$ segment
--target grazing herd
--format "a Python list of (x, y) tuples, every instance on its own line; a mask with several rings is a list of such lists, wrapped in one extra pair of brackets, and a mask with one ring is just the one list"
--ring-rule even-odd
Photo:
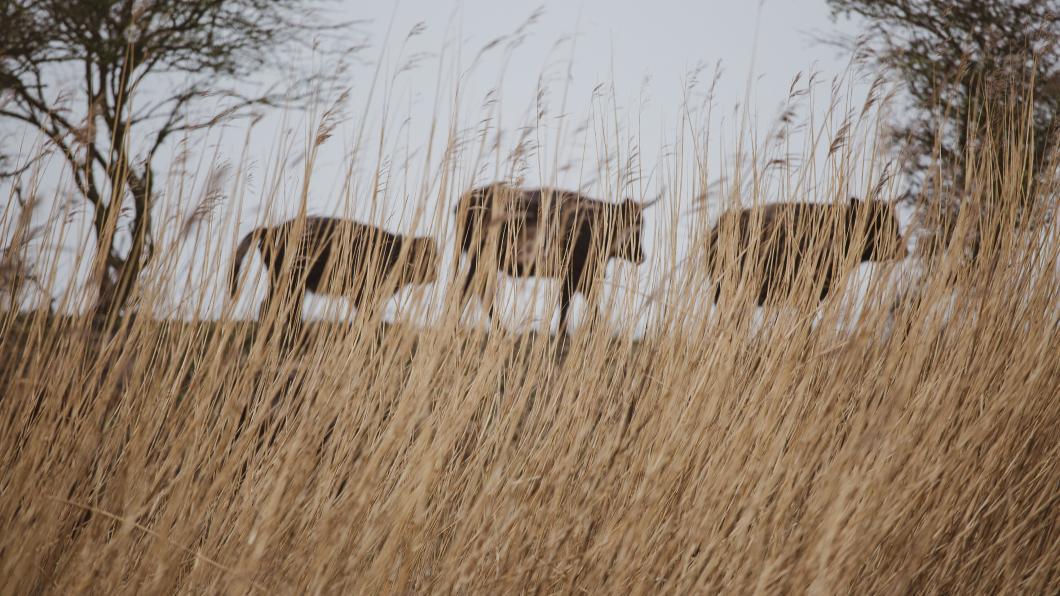
[[(589, 297), (612, 258), (638, 265), (646, 260), (642, 242), (645, 212), (652, 204), (627, 199), (616, 203), (597, 200), (576, 192), (548, 188), (526, 189), (500, 183), (474, 188), (462, 195), (456, 207), (456, 249), (466, 262), (459, 295), (463, 307), (476, 295), (492, 317), (499, 273), (518, 278), (543, 277), (560, 280), (560, 329), (569, 329), (570, 306), (575, 293)], [(828, 295), (838, 274), (860, 262), (903, 259), (905, 246), (893, 204), (884, 201), (851, 199), (849, 203), (777, 203), (723, 213), (707, 238), (704, 253), (717, 302), (724, 287), (736, 286), (742, 278), (758, 282), (751, 294), (759, 306), (792, 295), (800, 282), (809, 283), (822, 301)], [(250, 231), (237, 246), (229, 289), (233, 298), (238, 290), (241, 262), (252, 247), (258, 249), (269, 273), (269, 289), (261, 315), (283, 294), (297, 311), (305, 292), (346, 297), (359, 309), (378, 304), (366, 304), (367, 299), (383, 300), (407, 285), (436, 282), (442, 259), (434, 238), (403, 236), (350, 220), (310, 216)]]

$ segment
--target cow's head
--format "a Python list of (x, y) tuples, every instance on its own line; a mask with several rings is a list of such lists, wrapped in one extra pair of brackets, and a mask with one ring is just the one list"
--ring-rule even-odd
[(646, 259), (642, 243), (644, 217), (644, 211), (656, 202), (640, 203), (629, 198), (616, 205), (614, 212), (613, 241), (609, 257), (626, 260), (639, 265)]
[(865, 234), (864, 238), (865, 242), (861, 257), (861, 261), (901, 260), (907, 256), (905, 240), (901, 234), (897, 214), (893, 203), (874, 199), (865, 201), (851, 197), (848, 214), (851, 230), (864, 229)]

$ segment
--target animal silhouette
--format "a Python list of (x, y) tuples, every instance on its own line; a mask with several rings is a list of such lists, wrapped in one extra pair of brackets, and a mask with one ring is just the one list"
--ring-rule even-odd
[[(850, 255), (857, 263), (905, 258), (906, 252), (894, 206), (890, 203), (877, 200), (862, 201), (853, 197), (848, 203), (776, 203), (723, 213), (707, 239), (706, 254), (707, 267), (716, 284), (714, 302), (718, 300), (724, 287), (734, 283), (743, 275), (759, 283), (753, 294), (757, 305), (762, 306), (772, 298), (790, 298), (801, 276), (810, 275), (809, 279), (819, 291), (818, 300), (826, 298)], [(732, 254), (727, 254), (726, 238), (735, 239)]]
[[(240, 242), (235, 253), (230, 283), (230, 295), (234, 297), (238, 289), (241, 264), (247, 252), (254, 247), (259, 250), (269, 274), (269, 290), (259, 312), (261, 317), (283, 293), (287, 294), (296, 318), (306, 292), (349, 298), (359, 310), (370, 300), (381, 302), (406, 285), (431, 283), (437, 279), (439, 254), (435, 240), (429, 237), (412, 237), (391, 233), (376, 227), (344, 219), (308, 216), (300, 224), (297, 218), (272, 227), (259, 227), (248, 233)], [(384, 288), (391, 291), (384, 296), (378, 292)]]
[[(490, 286), (495, 286), (497, 272), (518, 278), (545, 277), (560, 279), (560, 330), (568, 330), (570, 305), (575, 294), (589, 295), (611, 259), (620, 259), (636, 264), (642, 263), (645, 257), (641, 242), (645, 210), (653, 203), (644, 204), (628, 199), (618, 203), (610, 203), (590, 198), (576, 192), (548, 188), (524, 189), (501, 183), (471, 189), (461, 197), (455, 210), (457, 225), (457, 246), (459, 253), (467, 256), (468, 264), (461, 295), (463, 307), (476, 292), (488, 307), (488, 316), (494, 315), (494, 296), (487, 295)], [(483, 272), (488, 276), (486, 280), (477, 279)]]

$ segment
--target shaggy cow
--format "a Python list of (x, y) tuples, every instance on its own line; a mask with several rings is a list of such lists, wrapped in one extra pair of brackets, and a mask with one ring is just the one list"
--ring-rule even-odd
[[(716, 284), (714, 302), (718, 300), (723, 286), (746, 273), (748, 279), (757, 280), (756, 303), (763, 306), (771, 296), (790, 297), (800, 275), (812, 275), (811, 281), (819, 291), (819, 299), (823, 300), (831, 290), (834, 278), (840, 275), (846, 263), (904, 259), (906, 253), (894, 207), (891, 203), (876, 200), (862, 201), (852, 198), (849, 203), (777, 203), (724, 213), (710, 234), (706, 249), (707, 266)], [(733, 254), (726, 239), (734, 239)]]
[[(289, 294), (296, 317), (306, 291), (349, 298), (359, 310), (369, 300), (381, 300), (390, 297), (377, 294), (380, 289), (391, 289), (395, 292), (406, 285), (431, 283), (436, 280), (439, 256), (435, 240), (429, 237), (411, 237), (393, 234), (379, 228), (348, 220), (309, 216), (299, 229), (298, 220), (292, 220), (273, 227), (260, 227), (247, 234), (237, 246), (231, 277), (230, 294), (234, 297), (238, 288), (240, 267), (246, 253), (253, 247), (257, 247), (269, 272), (269, 293), (259, 312), (262, 317), (283, 287)], [(299, 240), (296, 251), (291, 249), (297, 233)]]
[[(650, 205), (628, 200), (618, 203), (609, 203), (589, 198), (579, 193), (555, 189), (521, 189), (500, 183), (473, 189), (462, 196), (455, 210), (457, 222), (457, 250), (468, 257), (468, 269), (461, 296), (462, 303), (465, 307), (471, 296), (477, 273), (488, 267), (491, 282), (496, 271), (515, 277), (551, 277), (561, 280), (560, 309), (560, 330), (566, 330), (572, 297), (577, 293), (588, 296), (598, 278), (602, 276), (610, 259), (620, 259), (640, 265), (645, 258), (641, 243), (644, 209)], [(486, 295), (491, 283), (482, 283), (478, 293), (483, 302), (489, 304), (488, 315), (493, 316), (493, 297)]]

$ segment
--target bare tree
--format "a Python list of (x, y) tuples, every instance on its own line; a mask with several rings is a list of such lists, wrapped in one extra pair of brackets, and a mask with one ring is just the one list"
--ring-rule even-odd
[[(831, 40), (862, 50), (879, 65), (901, 78), (912, 104), (895, 124), (900, 138), (909, 139), (907, 164), (912, 173), (943, 172), (946, 179), (939, 187), (958, 188), (964, 182), (967, 166), (965, 159), (990, 133), (1003, 129), (990, 122), (1005, 115), (990, 99), (1004, 99), (1010, 114), (1020, 114), (1033, 135), (1023, 169), (1028, 183), (1047, 166), (1060, 106), (1060, 2), (1053, 0), (827, 0), (834, 18), (851, 17), (863, 24), (865, 33), (857, 38), (843, 37)], [(923, 185), (916, 193), (925, 198), (931, 195)]]
[[(309, 94), (274, 88), (250, 95), (238, 91), (263, 73), (294, 66), (307, 50), (339, 58), (341, 36), (351, 23), (335, 21), (327, 12), (331, 0), (0, 0), (0, 118), (36, 129), (62, 155), (82, 198), (93, 206), (93, 227), (98, 249), (100, 295), (96, 311), (114, 316), (126, 305), (137, 278), (153, 254), (152, 212), (158, 193), (155, 187), (156, 155), (174, 135), (205, 128), (221, 120), (249, 113), (254, 106), (305, 101)], [(320, 84), (340, 71), (331, 68), (329, 76), (304, 72), (297, 77), (300, 82)], [(0, 152), (0, 168), (7, 177), (20, 173), (18, 165)], [(210, 105), (223, 105), (221, 113), (202, 114), (206, 99)], [(115, 243), (119, 228), (128, 233), (131, 243)]]

